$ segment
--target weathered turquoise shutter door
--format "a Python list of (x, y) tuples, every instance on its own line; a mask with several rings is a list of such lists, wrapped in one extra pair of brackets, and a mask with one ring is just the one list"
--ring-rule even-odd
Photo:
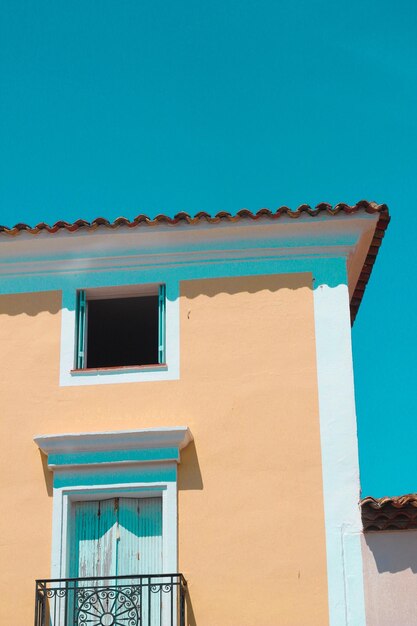
[[(107, 500), (74, 503), (74, 513), (75, 527), (74, 538), (75, 544), (72, 548), (73, 564), (71, 575), (77, 577), (91, 577), (120, 576), (157, 575), (162, 572), (162, 498), (114, 498)], [(162, 626), (167, 602), (166, 594), (158, 593), (157, 579), (152, 579), (142, 578), (143, 587), (141, 597), (141, 614), (143, 626)], [(117, 600), (109, 605), (101, 603), (103, 609), (121, 617), (127, 612)], [(97, 604), (97, 608), (84, 609), (84, 613), (89, 616), (92, 626), (105, 623), (98, 621), (100, 610)], [(77, 587), (100, 587), (104, 581), (77, 582)], [(138, 578), (123, 579), (124, 585), (138, 585)], [(75, 600), (68, 608), (76, 615), (77, 605)], [(124, 626), (123, 618), (113, 622)], [(82, 624), (74, 619), (73, 624)], [(110, 584), (122, 584), (115, 581)], [(161, 584), (164, 579), (158, 579)]]
[(166, 289), (165, 285), (159, 285), (158, 302), (158, 363), (162, 364), (166, 362), (166, 334), (165, 330), (166, 326)]
[[(118, 523), (119, 521), (118, 564), (117, 571), (118, 575), (159, 575), (162, 571), (162, 498), (120, 498)], [(156, 582), (163, 582), (163, 579), (150, 579), (144, 578), (141, 598), (142, 620), (145, 626), (161, 626), (164, 622), (162, 616), (164, 611), (163, 602), (167, 600), (161, 596), (165, 594), (152, 592), (152, 589), (157, 589)], [(138, 581), (132, 580), (132, 584)]]
[(85, 291), (81, 290), (77, 292), (76, 309), (77, 336), (76, 345), (76, 369), (83, 369), (86, 367), (85, 354), (86, 317), (86, 296)]
[(99, 501), (86, 501), (74, 503), (75, 533), (75, 545), (72, 551), (74, 559), (71, 574), (76, 577), (92, 577), (125, 575), (158, 574), (162, 572), (162, 498), (115, 498)]
[(89, 577), (114, 576), (117, 572), (117, 518), (116, 499), (85, 502), (75, 502), (75, 541), (76, 571), (74, 575), (78, 577)]
[(118, 529), (119, 537), (117, 553), (117, 575), (144, 574), (160, 574), (162, 570), (162, 498), (120, 498), (119, 503)]

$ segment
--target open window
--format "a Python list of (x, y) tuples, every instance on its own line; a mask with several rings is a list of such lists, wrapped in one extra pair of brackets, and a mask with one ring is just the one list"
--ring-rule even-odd
[(81, 290), (77, 291), (76, 312), (77, 327), (76, 335), (75, 368), (79, 370), (113, 368), (129, 368), (164, 365), (166, 361), (165, 350), (165, 324), (166, 294), (165, 285), (106, 289), (97, 289)]

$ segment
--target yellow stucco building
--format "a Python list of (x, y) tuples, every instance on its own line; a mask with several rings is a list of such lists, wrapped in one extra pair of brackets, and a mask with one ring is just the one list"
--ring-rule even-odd
[[(363, 626), (366, 622), (360, 533), (359, 480), (350, 329), (388, 220), (386, 206), (363, 202), (351, 207), (266, 211), (229, 215), (144, 219), (58, 225), (54, 228), (20, 226), (0, 232), (1, 439), (1, 496), (6, 506), (1, 517), (0, 624), (31, 625), (36, 608), (35, 626)], [(34, 605), (35, 578), (39, 581)]]

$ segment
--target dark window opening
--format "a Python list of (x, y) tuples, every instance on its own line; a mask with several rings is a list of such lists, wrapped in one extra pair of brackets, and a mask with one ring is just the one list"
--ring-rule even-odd
[(150, 365), (158, 363), (158, 295), (152, 296), (131, 297), (96, 300), (87, 300), (87, 309), (86, 368), (92, 368)]

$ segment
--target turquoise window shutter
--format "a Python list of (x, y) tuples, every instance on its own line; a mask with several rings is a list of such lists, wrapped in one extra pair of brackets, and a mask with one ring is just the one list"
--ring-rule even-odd
[(162, 497), (145, 498), (120, 498), (117, 522), (118, 539), (117, 544), (117, 575), (136, 575), (157, 574), (163, 572), (162, 551)]
[[(160, 574), (163, 570), (162, 517), (162, 497), (128, 498), (121, 497), (104, 500), (75, 502), (73, 506), (74, 516), (74, 543), (71, 547), (72, 564), (71, 575), (77, 577), (128, 576)], [(160, 601), (158, 593), (155, 600)]]
[(80, 290), (77, 292), (76, 311), (77, 330), (76, 343), (76, 369), (84, 369), (86, 365), (85, 362), (85, 356), (86, 312), (86, 295), (84, 290)]
[(158, 363), (162, 364), (166, 362), (166, 285), (160, 285), (159, 287), (158, 302), (159, 306), (158, 321)]
[(71, 575), (77, 577), (110, 576), (117, 575), (117, 553), (116, 498), (107, 500), (78, 502), (74, 502), (75, 545), (71, 546), (72, 566)]

